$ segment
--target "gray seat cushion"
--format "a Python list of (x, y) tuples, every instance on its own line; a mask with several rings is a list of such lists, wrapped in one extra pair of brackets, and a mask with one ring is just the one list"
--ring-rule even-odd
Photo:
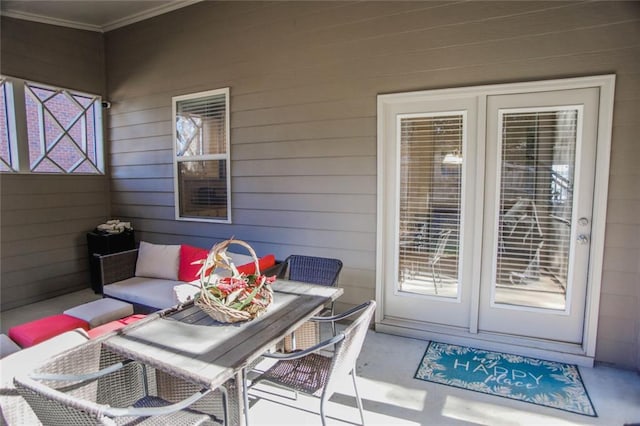
[(66, 310), (65, 309), (64, 314), (78, 318), (88, 322), (91, 328), (116, 320), (126, 317), (133, 314), (133, 306), (129, 303), (113, 299), (105, 298), (86, 303)]
[(20, 350), (22, 348), (18, 345), (5, 334), (0, 334), (0, 358), (4, 358), (4, 357)]
[(165, 309), (174, 306), (178, 304), (173, 287), (184, 283), (180, 281), (175, 281), (155, 278), (139, 277), (133, 277), (128, 279), (104, 286), (103, 293), (107, 296), (127, 301), (132, 303), (139, 304), (158, 309)]

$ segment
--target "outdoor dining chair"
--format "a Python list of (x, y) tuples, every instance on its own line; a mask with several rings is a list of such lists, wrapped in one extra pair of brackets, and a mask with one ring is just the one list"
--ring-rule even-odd
[[(364, 424), (363, 405), (357, 388), (356, 377), (356, 361), (359, 355), (375, 310), (376, 302), (371, 300), (341, 314), (330, 317), (315, 317), (311, 320), (323, 322), (335, 322), (359, 314), (357, 318), (342, 332), (310, 348), (301, 351), (286, 354), (280, 353), (264, 353), (264, 357), (278, 360), (275, 364), (251, 380), (251, 388), (263, 380), (295, 391), (312, 395), (320, 398), (320, 414), (323, 426), (326, 425), (325, 405), (336, 389), (336, 385), (346, 375), (351, 375), (355, 392), (356, 400), (362, 425)], [(248, 407), (247, 379), (244, 383), (245, 407)], [(327, 355), (319, 352), (328, 347), (334, 347), (334, 351)], [(248, 411), (245, 415), (248, 421)]]
[(451, 233), (451, 229), (448, 229), (441, 232), (439, 236), (435, 251), (432, 257), (427, 261), (427, 266), (431, 268), (432, 277), (434, 288), (435, 294), (438, 295), (438, 284), (442, 287), (441, 267), (440, 262), (443, 255), (449, 238)]
[[(124, 359), (114, 354), (107, 354), (94, 344), (80, 350), (69, 352), (49, 362), (34, 372), (16, 377), (14, 381), (17, 390), (29, 405), (43, 425), (86, 425), (90, 424), (107, 425), (215, 425), (223, 422), (214, 415), (194, 408), (197, 404), (211, 406), (214, 394), (222, 392), (224, 425), (227, 424), (226, 391), (222, 391), (199, 388), (178, 378), (169, 379), (167, 375), (157, 377), (154, 369), (134, 361)], [(195, 387), (196, 391), (176, 402), (164, 398), (157, 391), (163, 387), (170, 389), (174, 396), (183, 390)], [(175, 383), (186, 383), (186, 388), (175, 387)]]
[[(287, 278), (290, 280), (303, 282), (328, 286), (336, 286), (343, 264), (339, 259), (300, 255), (291, 255), (286, 258), (280, 271), (279, 278)], [(298, 342), (308, 336), (311, 331), (311, 326), (303, 325), (299, 331), (292, 336), (291, 349), (296, 349), (296, 339)], [(330, 308), (330, 315), (334, 315), (334, 302), (331, 302)], [(316, 338), (312, 340), (306, 339), (313, 344), (317, 343), (318, 339)], [(332, 331), (335, 336), (335, 324), (331, 323)], [(317, 327), (313, 325), (313, 331)]]

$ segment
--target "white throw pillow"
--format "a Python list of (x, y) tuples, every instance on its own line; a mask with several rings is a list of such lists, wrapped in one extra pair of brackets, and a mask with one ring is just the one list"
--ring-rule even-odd
[(153, 244), (142, 241), (141, 240), (138, 253), (135, 275), (139, 277), (147, 277), (165, 279), (177, 281), (178, 277), (180, 253), (180, 245), (161, 245)]

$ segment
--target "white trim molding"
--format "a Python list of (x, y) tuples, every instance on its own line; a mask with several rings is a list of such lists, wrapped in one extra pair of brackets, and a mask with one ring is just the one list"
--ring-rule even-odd
[[(204, 0), (176, 0), (158, 6), (152, 7), (140, 12), (131, 14), (108, 22), (100, 23), (91, 23), (51, 16), (17, 10), (8, 9), (0, 11), (0, 15), (12, 18), (30, 21), (76, 29), (103, 33), (173, 11), (202, 1)], [(73, 5), (69, 7), (82, 7), (81, 3), (67, 2)], [(118, 2), (114, 2), (114, 7), (119, 7)]]

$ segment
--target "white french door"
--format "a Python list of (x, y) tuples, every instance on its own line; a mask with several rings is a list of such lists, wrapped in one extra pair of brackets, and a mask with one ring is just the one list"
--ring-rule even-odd
[(377, 329), (405, 335), (455, 341), (479, 340), (484, 347), (508, 343), (594, 357), (603, 243), (613, 89), (613, 76), (512, 85), (499, 85), (380, 96), (378, 103), (378, 259), (377, 296), (381, 305), (375, 321)]
[(384, 144), (382, 155), (390, 165), (391, 178), (384, 182), (388, 191), (396, 193), (383, 207), (392, 223), (386, 246), (388, 255), (384, 257), (389, 273), (384, 291), (384, 295), (390, 317), (464, 328), (469, 325), (471, 269), (463, 260), (471, 254), (470, 247), (464, 240), (467, 217), (472, 214), (473, 192), (466, 190), (467, 176), (474, 174), (473, 163), (463, 163), (462, 158), (475, 155), (473, 145), (467, 142), (476, 138), (475, 126), (469, 126), (469, 122), (476, 122), (473, 97), (449, 100), (406, 102), (388, 109), (386, 118), (393, 124), (387, 128), (387, 136), (392, 143)]
[(487, 135), (483, 254), (478, 330), (498, 333), (581, 344), (583, 336), (590, 252), (590, 236), (593, 202), (599, 89), (590, 88), (527, 94), (515, 94), (487, 97)]

